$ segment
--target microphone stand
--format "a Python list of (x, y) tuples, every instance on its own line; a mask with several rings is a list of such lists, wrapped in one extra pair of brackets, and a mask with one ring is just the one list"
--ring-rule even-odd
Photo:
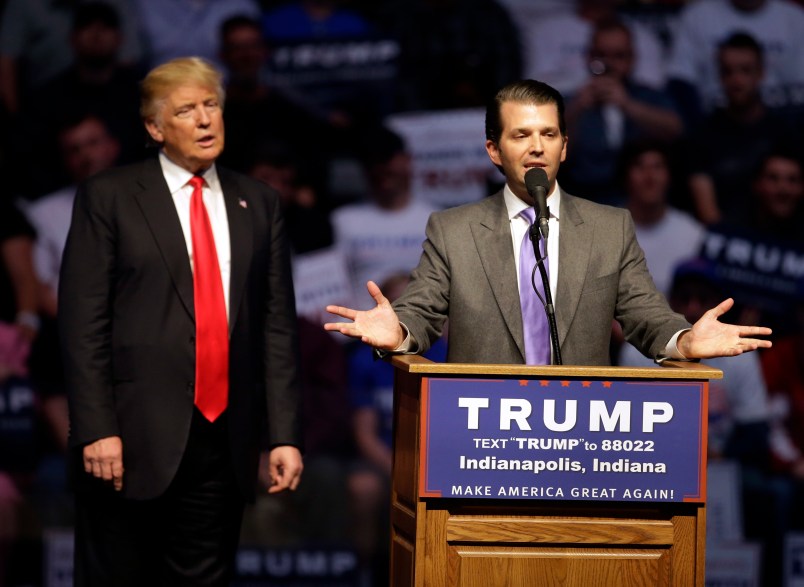
[[(545, 243), (545, 257), (547, 254), (547, 237), (542, 235), (535, 221), (529, 228), (529, 237), (533, 246), (535, 259), (536, 259), (544, 290), (545, 298), (542, 300), (548, 321), (553, 360), (551, 364), (558, 365), (563, 364), (560, 349), (554, 308), (548, 275), (544, 265), (544, 260), (539, 249), (539, 240), (543, 238)], [(536, 289), (532, 279), (532, 286)]]

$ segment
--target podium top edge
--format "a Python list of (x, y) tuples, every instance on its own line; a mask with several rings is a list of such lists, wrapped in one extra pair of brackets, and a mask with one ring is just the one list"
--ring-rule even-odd
[(697, 362), (675, 361), (666, 361), (656, 367), (552, 365), (539, 366), (499, 364), (436, 363), (418, 355), (394, 355), (389, 358), (394, 367), (410, 373), (425, 375), (506, 376), (539, 377), (552, 378), (561, 377), (627, 379), (657, 379), (690, 380), (720, 379), (724, 376), (722, 371)]

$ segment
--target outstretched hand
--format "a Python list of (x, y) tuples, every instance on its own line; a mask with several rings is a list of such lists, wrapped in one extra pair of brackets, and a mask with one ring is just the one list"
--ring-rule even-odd
[(376, 283), (369, 281), (367, 287), (369, 293), (377, 304), (374, 308), (366, 311), (361, 311), (339, 306), (330, 305), (326, 307), (326, 311), (337, 316), (353, 321), (351, 322), (332, 322), (324, 324), (324, 328), (329, 331), (337, 331), (347, 336), (360, 339), (364, 343), (382, 350), (391, 351), (397, 348), (404, 341), (404, 333), (394, 310), (389, 301), (382, 293)]
[(728, 298), (713, 308), (709, 310), (693, 325), (691, 330), (682, 333), (677, 342), (678, 349), (684, 356), (690, 359), (703, 359), (724, 356), (733, 356), (758, 349), (771, 347), (771, 341), (750, 337), (759, 336), (766, 336), (772, 333), (771, 329), (764, 327), (733, 325), (720, 322), (718, 318), (731, 309), (734, 303), (733, 298)]

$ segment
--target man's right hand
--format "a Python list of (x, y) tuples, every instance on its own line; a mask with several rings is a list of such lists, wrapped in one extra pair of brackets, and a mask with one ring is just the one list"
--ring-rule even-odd
[(368, 281), (367, 286), (368, 291), (378, 306), (366, 311), (360, 311), (344, 307), (330, 305), (326, 307), (326, 311), (330, 313), (353, 321), (348, 323), (343, 322), (327, 323), (323, 326), (329, 331), (337, 331), (347, 336), (358, 338), (363, 342), (376, 348), (387, 351), (392, 351), (398, 348), (404, 340), (405, 336), (396, 314), (389, 301), (382, 293), (379, 287), (372, 281)]
[(119, 435), (100, 439), (83, 447), (83, 460), (85, 471), (95, 477), (112, 482), (116, 491), (121, 491), (123, 484), (123, 458), (122, 441)]

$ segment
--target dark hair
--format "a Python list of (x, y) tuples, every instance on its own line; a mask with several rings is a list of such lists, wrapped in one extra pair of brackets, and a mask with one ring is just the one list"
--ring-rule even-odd
[(764, 49), (760, 43), (751, 35), (745, 32), (737, 32), (732, 34), (718, 44), (718, 52), (727, 49), (745, 49), (750, 50), (755, 53), (760, 63), (764, 63)]
[(221, 42), (225, 40), (227, 36), (231, 34), (233, 30), (243, 27), (248, 27), (257, 30), (262, 36), (262, 29), (260, 23), (252, 17), (244, 15), (236, 15), (229, 18), (223, 22), (219, 29)]
[(391, 160), (394, 156), (407, 151), (405, 141), (399, 134), (384, 126), (375, 126), (363, 131), (358, 140), (358, 155), (361, 162), (366, 168), (370, 168), (376, 165), (386, 163)]
[(89, 120), (96, 120), (103, 126), (107, 133), (112, 134), (108, 119), (91, 109), (78, 106), (69, 109), (59, 114), (52, 127), (54, 132), (53, 136), (59, 137), (76, 128)]
[(104, 2), (90, 2), (79, 5), (76, 9), (73, 16), (72, 31), (78, 31), (96, 23), (100, 23), (110, 28), (119, 30), (121, 28), (120, 15), (114, 7)]
[(782, 159), (793, 162), (799, 167), (800, 171), (804, 172), (804, 158), (801, 148), (790, 140), (782, 140), (774, 145), (769, 149), (758, 159), (753, 171), (753, 179), (759, 179), (764, 172), (769, 161), (773, 159)]
[(566, 135), (566, 125), (564, 113), (564, 101), (562, 95), (555, 88), (541, 81), (527, 79), (508, 84), (499, 90), (491, 101), (487, 103), (485, 125), (486, 139), (498, 144), (502, 131), (502, 124), (500, 118), (500, 111), (503, 103), (510, 102), (539, 105), (548, 104), (555, 104), (558, 112), (559, 129), (562, 135)]
[(617, 161), (616, 175), (620, 183), (624, 185), (627, 179), (627, 174), (641, 156), (650, 152), (657, 152), (662, 156), (668, 169), (672, 169), (672, 154), (667, 143), (658, 140), (650, 139), (627, 141), (623, 146)]
[(629, 42), (633, 43), (633, 36), (630, 28), (621, 20), (615, 17), (609, 18), (599, 22), (595, 25), (592, 35), (593, 40), (597, 34), (608, 32), (617, 31), (624, 33), (628, 37)]
[(247, 168), (253, 168), (259, 165), (266, 165), (279, 168), (299, 168), (299, 162), (295, 150), (287, 143), (283, 141), (275, 139), (266, 139), (258, 142), (254, 147), (248, 159), (248, 163)]

